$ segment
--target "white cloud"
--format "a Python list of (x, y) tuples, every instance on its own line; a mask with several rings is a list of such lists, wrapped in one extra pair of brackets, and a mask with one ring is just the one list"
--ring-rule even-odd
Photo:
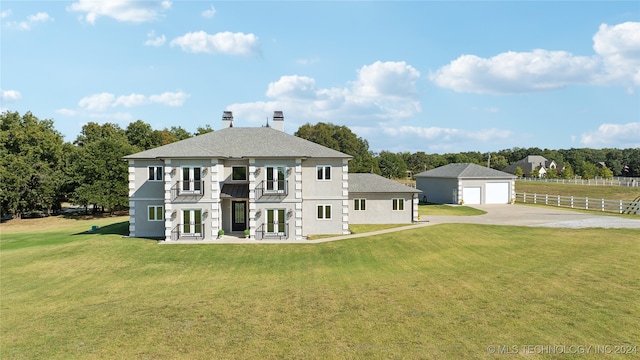
[(79, 0), (67, 8), (70, 11), (85, 13), (84, 20), (94, 25), (98, 17), (104, 16), (109, 17), (122, 22), (132, 22), (137, 23), (146, 22), (158, 19), (161, 15), (161, 13), (171, 7), (171, 1), (165, 1), (161, 2), (153, 1), (115, 0), (104, 1), (86, 0)]
[(0, 90), (0, 99), (7, 102), (11, 102), (16, 101), (21, 99), (21, 94), (19, 91), (15, 90)]
[(152, 103), (160, 104), (173, 107), (182, 106), (186, 100), (191, 96), (181, 90), (176, 92), (165, 92), (160, 94), (156, 94), (148, 96), (141, 94), (122, 95), (117, 97), (113, 94), (105, 92), (88, 96), (81, 99), (78, 103), (79, 107), (87, 111), (96, 112), (103, 112), (109, 109), (120, 106), (129, 107), (133, 107), (145, 105)]
[(153, 103), (157, 103), (173, 107), (182, 106), (187, 99), (191, 96), (181, 91), (176, 92), (165, 92), (161, 94), (157, 95), (151, 95), (148, 99)]
[(77, 111), (75, 110), (63, 108), (55, 110), (55, 112), (64, 116), (75, 116), (77, 113)]
[(259, 54), (260, 51), (258, 39), (254, 34), (223, 32), (212, 35), (202, 31), (188, 33), (174, 39), (170, 43), (171, 46), (177, 46), (181, 47), (183, 51), (195, 53), (219, 53), (233, 55), (248, 55)]
[(412, 97), (417, 95), (416, 82), (420, 77), (420, 73), (414, 68), (404, 62), (384, 62), (378, 61), (370, 65), (363, 66), (358, 72), (358, 78), (353, 84), (353, 94), (360, 97), (408, 97)]
[(283, 76), (277, 81), (269, 84), (266, 94), (267, 97), (289, 99), (301, 99), (305, 98), (310, 99), (316, 97), (317, 90), (315, 86), (315, 80), (309, 77), (292, 75), (294, 76)]
[(6, 9), (8, 10), (4, 10), (0, 11), (0, 19), (3, 19), (10, 16), (12, 12), (10, 9)]
[(473, 55), (463, 55), (430, 74), (431, 81), (441, 87), (451, 89), (458, 92), (475, 93), (508, 94), (552, 90), (572, 85), (589, 84), (598, 84), (632, 86), (640, 86), (640, 22), (627, 22), (613, 26), (602, 24), (593, 38), (595, 54), (590, 56), (577, 56), (564, 51), (552, 51), (539, 49), (528, 52), (505, 52), (490, 58), (483, 58)]
[(147, 104), (148, 100), (146, 96), (141, 94), (133, 94), (124, 96), (120, 96), (113, 102), (112, 106), (122, 105), (126, 107), (131, 107), (143, 105)]
[(602, 77), (602, 80), (608, 83), (619, 83), (630, 86), (640, 86), (640, 22), (627, 22), (613, 26), (610, 26), (606, 24), (602, 24), (593, 38), (594, 43), (593, 47), (596, 53), (602, 57), (605, 68), (605, 73)]
[[(18, 22), (8, 22), (7, 25), (10, 28), (26, 31), (31, 29), (35, 25), (39, 23), (43, 23), (55, 20), (45, 12), (39, 12), (34, 15), (29, 15), (26, 20)], [(3, 18), (10, 15), (10, 10), (6, 15), (3, 10), (2, 17)]]
[(78, 104), (80, 107), (90, 111), (104, 111), (113, 106), (116, 97), (112, 94), (104, 92), (105, 93), (96, 94), (85, 97), (80, 100)]
[(463, 55), (430, 75), (430, 79), (438, 86), (452, 89), (458, 92), (503, 94), (510, 93), (519, 93), (558, 89), (569, 85), (590, 83), (600, 67), (599, 58), (591, 57), (575, 56), (568, 52), (537, 49), (531, 52), (508, 52), (486, 59), (473, 55)]
[(580, 143), (586, 146), (597, 148), (601, 147), (632, 148), (640, 147), (640, 122), (631, 122), (633, 123), (621, 124), (603, 124), (595, 131), (588, 132), (581, 135)]
[(216, 11), (212, 4), (210, 7), (211, 8), (206, 10), (201, 13), (201, 16), (208, 19), (212, 18), (215, 15)]
[(511, 131), (492, 128), (493, 129), (484, 129), (477, 131), (471, 131), (460, 129), (451, 128), (431, 127), (402, 126), (398, 127), (389, 127), (384, 129), (385, 133), (391, 136), (410, 136), (417, 137), (429, 140), (450, 141), (459, 142), (471, 140), (481, 142), (485, 142), (506, 139), (513, 135)]
[(144, 45), (157, 47), (161, 46), (166, 42), (166, 38), (164, 34), (159, 36), (156, 36), (155, 31), (150, 31), (147, 35), (147, 39), (144, 44)]
[(248, 121), (263, 123), (265, 116), (273, 111), (286, 109), (304, 122), (320, 121), (333, 122), (338, 118), (343, 122), (353, 122), (370, 123), (382, 120), (408, 118), (421, 111), (416, 84), (420, 76), (419, 72), (404, 62), (377, 62), (364, 66), (357, 71), (357, 78), (341, 88), (319, 88), (313, 78), (297, 75), (283, 76), (278, 80), (269, 84), (265, 94), (271, 101), (260, 101), (251, 103), (233, 104), (227, 108)]

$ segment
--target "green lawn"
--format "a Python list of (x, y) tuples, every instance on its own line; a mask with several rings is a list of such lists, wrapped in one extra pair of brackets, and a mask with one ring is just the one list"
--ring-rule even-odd
[[(127, 228), (126, 217), (95, 221), (63, 220), (64, 226), (30, 226), (33, 230), (0, 224), (0, 359), (263, 359), (267, 358), (330, 359), (436, 358), (441, 359), (494, 358), (486, 348), (497, 345), (640, 345), (640, 279), (640, 241), (635, 230), (586, 229), (578, 230), (471, 225), (439, 225), (378, 236), (318, 244), (282, 245), (159, 245), (153, 240), (122, 238)], [(82, 233), (96, 223), (102, 227), (97, 233)], [(526, 358), (555, 358), (559, 356), (533, 354)], [(574, 357), (563, 353), (562, 360)]]
[(517, 193), (532, 193), (564, 196), (587, 197), (591, 198), (615, 200), (622, 200), (631, 201), (640, 195), (640, 187), (603, 186), (599, 185), (588, 185), (566, 184), (546, 182), (526, 181), (516, 181), (515, 188)]
[(485, 214), (486, 212), (482, 210), (477, 209), (467, 206), (432, 204), (428, 204), (426, 205), (419, 205), (418, 212), (419, 210), (419, 215), (454, 216), (472, 216)]

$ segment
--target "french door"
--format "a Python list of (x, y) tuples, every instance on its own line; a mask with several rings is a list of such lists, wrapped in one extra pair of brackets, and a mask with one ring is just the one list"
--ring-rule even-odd
[(266, 168), (267, 173), (266, 174), (267, 183), (266, 186), (266, 190), (269, 192), (285, 192), (285, 167), (279, 166), (271, 166)]
[(192, 209), (190, 210), (183, 210), (183, 227), (182, 231), (183, 235), (188, 236), (195, 236), (199, 237), (202, 236), (202, 218), (200, 209)]
[(181, 189), (184, 194), (190, 192), (198, 194), (201, 193), (202, 188), (201, 175), (201, 167), (182, 167), (182, 185)]
[(281, 235), (285, 234), (285, 209), (267, 209), (267, 215), (266, 234), (276, 234)]

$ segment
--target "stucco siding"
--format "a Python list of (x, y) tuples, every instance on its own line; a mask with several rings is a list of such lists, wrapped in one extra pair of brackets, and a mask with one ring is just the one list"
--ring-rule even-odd
[[(412, 194), (374, 193), (351, 193), (349, 196), (349, 224), (394, 224), (411, 223), (414, 219), (414, 206)], [(365, 199), (365, 210), (355, 210), (355, 199)], [(393, 199), (403, 199), (403, 210), (393, 210)]]

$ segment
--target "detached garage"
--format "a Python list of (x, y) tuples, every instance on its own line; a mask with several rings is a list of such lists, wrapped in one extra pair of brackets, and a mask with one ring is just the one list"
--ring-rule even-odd
[(467, 204), (509, 204), (515, 197), (515, 176), (511, 174), (474, 164), (467, 163), (450, 164), (415, 175), (417, 189), (422, 190), (421, 200), (433, 203), (456, 204), (462, 203)]

